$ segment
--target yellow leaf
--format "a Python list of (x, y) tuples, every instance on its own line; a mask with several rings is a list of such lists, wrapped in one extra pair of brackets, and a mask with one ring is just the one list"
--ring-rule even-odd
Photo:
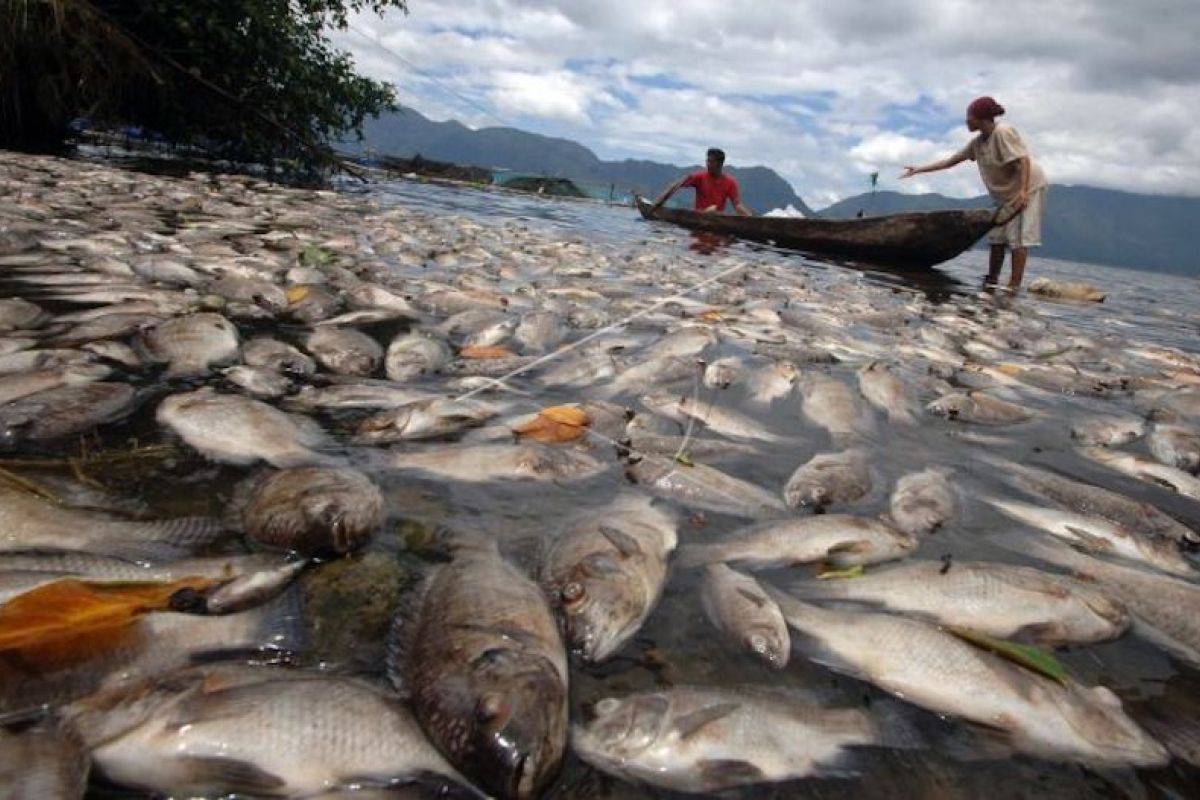
[(698, 314), (697, 318), (707, 322), (715, 323), (721, 321), (722, 315), (718, 309), (709, 309)]
[(860, 563), (844, 569), (829, 570), (825, 570), (817, 575), (817, 580), (849, 579), (861, 577), (864, 573), (864, 567)]
[(79, 636), (88, 632), (118, 628), (132, 621), (136, 616), (151, 611), (169, 609), (172, 596), (182, 588), (203, 589), (213, 584), (208, 578), (188, 577), (169, 583), (145, 582), (109, 584), (88, 582), (76, 579), (63, 579), (44, 585), (11, 599), (0, 608), (0, 651), (36, 647), (61, 638)]
[(311, 288), (307, 285), (298, 285), (289, 288), (286, 294), (289, 304), (295, 304), (300, 302), (308, 296)]
[(499, 346), (468, 346), (462, 348), (459, 353), (460, 357), (467, 359), (495, 359), (512, 357), (514, 353), (506, 348)]
[(544, 443), (552, 444), (573, 441), (583, 436), (591, 418), (580, 408), (573, 406), (556, 406), (544, 409), (530, 422), (514, 429), (514, 433)]

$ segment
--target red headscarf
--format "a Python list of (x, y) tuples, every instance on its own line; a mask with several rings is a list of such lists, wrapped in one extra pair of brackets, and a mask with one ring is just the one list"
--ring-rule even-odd
[(1004, 107), (999, 104), (990, 96), (981, 96), (970, 103), (967, 109), (967, 115), (979, 119), (986, 119), (991, 120), (1006, 113)]

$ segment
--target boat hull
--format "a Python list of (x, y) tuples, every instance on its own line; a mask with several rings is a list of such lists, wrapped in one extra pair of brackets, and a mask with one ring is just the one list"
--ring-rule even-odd
[(968, 249), (995, 225), (996, 212), (991, 209), (954, 210), (908, 213), (853, 219), (819, 219), (776, 217), (747, 217), (664, 208), (653, 211), (651, 202), (639, 197), (636, 204), (644, 218), (664, 221), (692, 229), (727, 235), (809, 253), (903, 270), (922, 270), (951, 259)]

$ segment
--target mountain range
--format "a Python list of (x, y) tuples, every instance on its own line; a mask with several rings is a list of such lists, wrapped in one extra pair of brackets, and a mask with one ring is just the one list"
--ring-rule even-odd
[[(640, 160), (604, 161), (578, 142), (502, 127), (471, 129), (456, 121), (434, 122), (409, 107), (366, 122), (362, 142), (341, 142), (340, 149), (356, 155), (372, 152), (407, 158), (417, 155), (436, 160), (567, 178), (595, 189), (610, 186), (621, 192), (634, 191), (653, 197), (681, 175), (702, 168)], [(1200, 228), (1200, 197), (1144, 195), (1092, 187), (1052, 184), (1049, 190), (1040, 256), (1200, 277), (1200, 257), (1190, 235)], [(767, 166), (737, 167), (728, 167), (741, 184), (743, 201), (758, 213), (791, 206), (808, 216), (853, 217), (861, 210), (868, 215), (939, 209), (986, 207), (991, 203), (986, 195), (965, 199), (932, 194), (913, 195), (887, 191), (850, 197), (817, 212), (809, 207), (788, 182)]]

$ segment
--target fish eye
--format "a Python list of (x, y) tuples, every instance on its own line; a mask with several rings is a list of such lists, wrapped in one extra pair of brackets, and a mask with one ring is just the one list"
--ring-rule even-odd
[(560, 596), (565, 603), (574, 604), (582, 600), (586, 594), (586, 590), (582, 583), (573, 581), (564, 585), (560, 591)]
[(507, 714), (507, 704), (501, 695), (493, 693), (483, 694), (475, 707), (475, 719), (481, 723), (489, 723)]
[(600, 716), (606, 716), (615, 713), (621, 707), (622, 703), (620, 699), (613, 697), (608, 697), (599, 701), (594, 707), (596, 714)]
[(766, 653), (768, 648), (769, 643), (766, 638), (766, 637), (758, 633), (756, 633), (749, 636), (748, 641), (751, 650), (756, 653)]

